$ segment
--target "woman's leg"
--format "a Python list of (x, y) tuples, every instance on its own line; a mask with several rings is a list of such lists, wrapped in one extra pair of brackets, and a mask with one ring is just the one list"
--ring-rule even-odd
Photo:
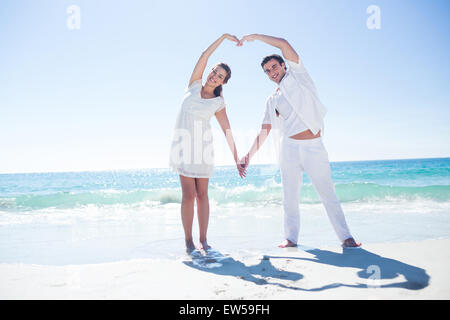
[(180, 179), (182, 190), (181, 215), (185, 236), (186, 246), (187, 251), (190, 252), (194, 250), (195, 246), (193, 242), (192, 234), (192, 230), (194, 211), (194, 206), (196, 194), (195, 179), (187, 177), (180, 175)]
[(195, 181), (196, 188), (197, 210), (199, 226), (201, 248), (205, 250), (211, 248), (207, 243), (207, 232), (209, 220), (209, 207), (208, 188), (209, 178), (196, 178)]

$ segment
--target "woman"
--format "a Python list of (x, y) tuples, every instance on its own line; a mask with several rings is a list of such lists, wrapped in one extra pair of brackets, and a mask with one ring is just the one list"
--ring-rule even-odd
[(197, 209), (200, 237), (200, 249), (207, 250), (211, 247), (207, 244), (207, 231), (209, 219), (209, 210), (208, 187), (209, 179), (213, 173), (213, 158), (212, 137), (210, 123), (210, 118), (215, 115), (225, 135), (241, 178), (245, 175), (245, 170), (239, 163), (239, 159), (231, 133), (230, 126), (226, 112), (224, 99), (222, 93), (222, 87), (231, 78), (231, 71), (227, 64), (221, 63), (215, 65), (206, 80), (202, 86), (202, 77), (210, 56), (225, 39), (239, 43), (236, 37), (228, 34), (224, 34), (207, 48), (200, 57), (192, 73), (177, 119), (174, 138), (171, 149), (170, 166), (179, 174), (182, 190), (181, 216), (185, 234), (186, 250), (189, 254), (196, 249), (192, 237), (192, 229), (194, 213), (194, 202), (197, 201)]

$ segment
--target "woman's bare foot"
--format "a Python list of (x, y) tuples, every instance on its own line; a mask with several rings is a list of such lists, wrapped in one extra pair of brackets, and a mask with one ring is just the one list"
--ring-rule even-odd
[(295, 247), (298, 245), (296, 244), (291, 241), (286, 239), (282, 243), (277, 246), (280, 248)]
[(345, 248), (356, 248), (361, 246), (361, 243), (356, 243), (356, 242), (353, 238), (349, 238), (347, 239), (342, 243), (342, 247)]
[(188, 240), (185, 240), (186, 246), (186, 252), (189, 254), (193, 252), (193, 251), (197, 249), (196, 248), (194, 244), (192, 239)]
[(211, 247), (211, 245), (210, 247), (205, 239), (204, 241), (200, 241), (200, 249), (204, 250), (205, 251), (210, 249)]

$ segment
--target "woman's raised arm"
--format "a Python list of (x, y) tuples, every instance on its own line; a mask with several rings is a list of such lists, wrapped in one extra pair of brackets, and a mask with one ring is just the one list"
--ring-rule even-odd
[(195, 66), (190, 79), (189, 82), (189, 87), (194, 81), (199, 80), (201, 80), (209, 58), (211, 55), (217, 48), (222, 42), (225, 39), (236, 42), (236, 46), (237, 45), (239, 44), (239, 40), (236, 36), (228, 34), (224, 34), (211, 44), (208, 48), (204, 50), (197, 62), (196, 66)]

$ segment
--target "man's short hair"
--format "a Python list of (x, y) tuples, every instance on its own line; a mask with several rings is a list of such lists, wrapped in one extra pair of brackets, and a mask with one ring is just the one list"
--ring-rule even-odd
[[(264, 65), (271, 60), (274, 59), (278, 61), (280, 65), (283, 63), (285, 63), (284, 59), (279, 55), (277, 54), (273, 54), (264, 57), (261, 63), (261, 67), (262, 67), (264, 71)], [(284, 66), (285, 70), (286, 70), (286, 65)]]

